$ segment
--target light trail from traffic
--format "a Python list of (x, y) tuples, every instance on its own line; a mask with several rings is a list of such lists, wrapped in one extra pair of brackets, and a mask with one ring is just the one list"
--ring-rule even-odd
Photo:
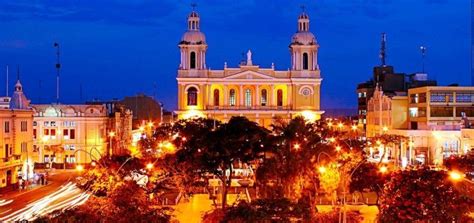
[[(60, 187), (60, 189), (42, 198), (27, 205), (27, 206), (1, 218), (0, 217), (0, 222), (13, 222), (25, 220), (30, 221), (34, 220), (39, 217), (54, 212), (52, 211), (70, 209), (82, 204), (87, 201), (90, 196), (90, 194), (83, 192), (77, 187), (75, 183), (70, 182)], [(13, 201), (5, 201), (10, 203)]]

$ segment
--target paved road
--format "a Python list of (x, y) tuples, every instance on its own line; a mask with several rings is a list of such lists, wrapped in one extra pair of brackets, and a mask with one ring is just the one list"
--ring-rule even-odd
[(12, 192), (0, 196), (0, 222), (8, 222), (18, 220), (32, 220), (38, 216), (49, 213), (55, 210), (71, 207), (81, 204), (87, 200), (88, 196), (75, 186), (75, 184), (71, 182), (76, 175), (73, 171), (56, 171), (50, 174), (50, 184), (22, 192)]

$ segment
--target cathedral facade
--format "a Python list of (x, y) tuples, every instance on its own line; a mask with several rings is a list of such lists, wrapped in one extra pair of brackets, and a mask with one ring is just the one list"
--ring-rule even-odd
[(314, 35), (309, 30), (309, 16), (304, 12), (298, 16), (297, 31), (293, 36), (289, 46), (291, 66), (288, 70), (275, 70), (274, 65), (266, 68), (253, 64), (251, 51), (247, 51), (247, 58), (237, 67), (229, 67), (225, 64), (223, 70), (211, 70), (206, 67), (206, 52), (208, 47), (205, 36), (200, 30), (200, 16), (194, 11), (189, 14), (187, 21), (188, 29), (183, 35), (179, 45), (181, 58), (177, 76), (178, 88), (178, 118), (185, 119), (198, 116), (211, 118), (227, 122), (232, 116), (244, 116), (264, 126), (270, 126), (276, 118), (287, 120), (298, 116), (302, 116), (310, 120), (318, 120), (323, 112), (320, 108), (320, 94), (321, 78), (318, 63), (318, 50), (319, 46)]

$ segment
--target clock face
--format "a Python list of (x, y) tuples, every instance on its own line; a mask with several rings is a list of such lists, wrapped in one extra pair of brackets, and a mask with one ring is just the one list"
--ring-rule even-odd
[(305, 88), (303, 89), (302, 89), (301, 93), (303, 94), (301, 95), (308, 96), (312, 93), (311, 92), (309, 88)]

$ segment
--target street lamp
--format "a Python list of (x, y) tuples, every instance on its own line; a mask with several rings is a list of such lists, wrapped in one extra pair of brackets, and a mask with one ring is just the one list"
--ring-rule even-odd
[(154, 167), (153, 163), (148, 163), (146, 166), (147, 169), (149, 170), (153, 169), (153, 165)]
[(338, 152), (341, 151), (341, 146), (336, 146), (335, 150)]
[(83, 172), (84, 171), (84, 167), (83, 166), (79, 164), (79, 165), (76, 166), (76, 170), (79, 172)]
[(294, 143), (294, 148), (295, 150), (299, 150), (300, 148), (300, 146), (297, 142), (295, 145)]
[(116, 133), (114, 131), (110, 131), (112, 132), (109, 132), (109, 146), (110, 144), (109, 152), (109, 156), (111, 156), (113, 151), (112, 152), (113, 148), (113, 143), (112, 145), (113, 141), (113, 137), (115, 137)]
[(465, 176), (465, 175), (457, 171), (450, 171), (449, 174), (450, 179), (456, 182), (459, 181), (463, 180)]
[(385, 166), (381, 166), (379, 169), (380, 173), (385, 174), (388, 170), (389, 169)]

